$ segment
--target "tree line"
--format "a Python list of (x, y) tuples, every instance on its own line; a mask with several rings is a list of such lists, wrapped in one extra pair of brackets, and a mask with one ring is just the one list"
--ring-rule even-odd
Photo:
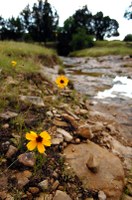
[[(82, 9), (78, 9), (72, 16), (65, 20), (63, 28), (58, 26), (59, 22), (59, 16), (55, 8), (52, 7), (48, 0), (42, 1), (44, 0), (39, 0), (38, 3), (34, 3), (32, 8), (28, 5), (23, 9), (17, 18), (12, 17), (6, 20), (0, 15), (0, 40), (8, 40), (25, 41), (29, 41), (42, 42), (46, 44), (48, 42), (56, 42), (57, 44), (58, 53), (63, 55), (67, 55), (71, 51), (80, 49), (90, 47), (94, 45), (93, 39), (98, 40), (102, 40), (107, 37), (115, 36), (119, 36), (118, 30), (119, 26), (118, 22), (114, 19), (112, 19), (108, 16), (104, 16), (102, 11), (98, 12), (94, 15), (88, 10), (87, 6), (83, 6)], [(129, 9), (125, 12), (124, 17), (130, 19), (132, 18), (132, 14)]]

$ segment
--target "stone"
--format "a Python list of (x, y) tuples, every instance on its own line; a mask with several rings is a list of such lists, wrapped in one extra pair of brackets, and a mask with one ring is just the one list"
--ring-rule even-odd
[(104, 192), (103, 191), (99, 191), (98, 194), (98, 196), (99, 200), (106, 200), (107, 198)]
[(7, 111), (3, 113), (0, 113), (0, 118), (7, 120), (13, 118), (17, 117), (18, 115), (19, 114), (14, 112), (8, 111)]
[(17, 148), (12, 145), (10, 145), (8, 150), (6, 154), (7, 159), (8, 158), (10, 158), (19, 150)]
[(58, 188), (59, 184), (60, 184), (58, 180), (57, 180), (53, 183), (52, 188), (52, 190), (56, 190)]
[(88, 159), (87, 163), (86, 164), (89, 170), (90, 169), (93, 173), (97, 173), (99, 169), (99, 159), (93, 155), (91, 154)]
[(62, 143), (64, 140), (63, 136), (60, 134), (56, 134), (56, 136), (55, 137), (51, 139), (51, 143), (54, 145), (58, 145)]
[(23, 189), (24, 186), (28, 183), (29, 183), (29, 179), (32, 175), (32, 173), (30, 171), (26, 170), (25, 171), (16, 173), (15, 176), (17, 180), (17, 185), (18, 189)]
[(49, 183), (47, 179), (42, 181), (38, 184), (40, 186), (43, 191), (47, 190), (49, 186)]
[[(67, 162), (73, 170), (74, 172), (79, 178), (82, 182), (84, 188), (91, 190), (102, 190), (107, 196), (107, 200), (119, 200), (121, 197), (123, 191), (124, 185), (124, 172), (122, 164), (119, 158), (111, 153), (107, 150), (94, 143), (90, 141), (87, 143), (75, 145), (73, 144), (68, 145), (64, 150), (64, 154)], [(88, 169), (86, 165), (88, 159), (91, 154), (99, 159), (99, 170), (97, 174), (93, 173), (89, 170)], [(71, 150), (74, 149), (74, 151)]]
[(92, 132), (98, 132), (103, 130), (103, 126), (104, 127), (102, 122), (96, 122), (91, 128)]
[(7, 123), (3, 125), (2, 124), (2, 128), (7, 129), (9, 128), (9, 124)]
[(89, 125), (85, 124), (84, 125), (80, 125), (77, 130), (77, 134), (87, 139), (91, 139), (92, 138), (92, 134), (91, 127)]
[(30, 103), (39, 107), (44, 107), (45, 105), (42, 98), (37, 96), (28, 96), (20, 95), (19, 98), (20, 96), (20, 100), (26, 103)]
[(34, 153), (30, 152), (25, 153), (21, 154), (18, 156), (18, 161), (24, 165), (26, 166), (33, 167), (35, 164), (36, 160), (34, 156)]
[(73, 116), (72, 116), (68, 114), (62, 114), (62, 117), (67, 121), (68, 121), (73, 128), (76, 129), (78, 128), (78, 123)]
[(57, 128), (57, 132), (63, 135), (65, 140), (65, 141), (70, 142), (73, 138), (73, 136), (68, 132), (63, 129), (59, 128)]
[(39, 188), (37, 187), (29, 187), (28, 191), (32, 193), (32, 194), (36, 194), (39, 193)]
[(40, 193), (39, 197), (33, 198), (36, 200), (53, 200), (53, 198), (52, 194)]
[(54, 200), (72, 200), (69, 195), (65, 194), (67, 193), (60, 190), (57, 190), (53, 199)]
[(53, 124), (60, 127), (68, 127), (69, 126), (67, 122), (63, 121), (60, 120), (55, 118), (54, 120), (53, 118)]

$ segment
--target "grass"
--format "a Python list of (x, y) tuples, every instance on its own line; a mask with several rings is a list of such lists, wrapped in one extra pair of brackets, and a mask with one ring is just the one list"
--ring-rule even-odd
[(49, 65), (51, 66), (56, 63), (59, 62), (58, 58), (54, 50), (43, 47), (39, 45), (32, 44), (21, 42), (6, 41), (2, 41), (1, 43), (0, 41), (0, 68), (6, 72), (11, 72), (12, 70), (11, 65), (11, 61), (14, 60), (18, 63), (17, 64), (16, 70), (19, 72), (33, 72), (37, 71), (41, 64), (48, 66)]
[(132, 55), (132, 42), (113, 41), (96, 41), (94, 47), (85, 49), (78, 51), (77, 51), (70, 53), (70, 56), (79, 57), (86, 57), (84, 56), (96, 57), (110, 55)]

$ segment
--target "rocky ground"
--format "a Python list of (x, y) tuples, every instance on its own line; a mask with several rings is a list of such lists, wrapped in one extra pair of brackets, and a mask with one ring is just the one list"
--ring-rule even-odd
[[(0, 110), (0, 134), (1, 138), (0, 149), (0, 199), (17, 199), (53, 200), (117, 200), (121, 199), (128, 200), (132, 199), (132, 173), (131, 169), (132, 153), (132, 148), (128, 139), (122, 136), (123, 129), (113, 116), (104, 113), (96, 109), (93, 103), (88, 100), (85, 96), (72, 89), (72, 84), (67, 88), (63, 90), (58, 89), (54, 82), (46, 76), (44, 69), (40, 72), (35, 74), (18, 74), (14, 77), (5, 75), (1, 72), (1, 76), (4, 82), (1, 86), (1, 91), (4, 95), (4, 89), (15, 90), (17, 87), (17, 95), (11, 95), (3, 96), (4, 108)], [(48, 131), (52, 138), (52, 143), (51, 147), (46, 148), (46, 154), (40, 155), (36, 152), (28, 152), (26, 148), (27, 142), (25, 138), (25, 133), (31, 130), (38, 132), (44, 130)]]

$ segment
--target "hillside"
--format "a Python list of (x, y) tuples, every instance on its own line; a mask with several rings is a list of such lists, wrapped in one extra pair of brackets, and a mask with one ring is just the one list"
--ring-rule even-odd
[[(0, 147), (0, 199), (28, 200), (26, 199), (45, 200), (98, 200), (105, 199), (110, 200), (129, 199), (131, 195), (131, 183), (132, 175), (130, 170), (131, 154), (131, 148), (128, 141), (124, 140), (120, 135), (121, 129), (119, 125), (105, 114), (100, 113), (95, 110), (93, 105), (86, 96), (80, 94), (74, 90), (72, 83), (68, 84), (66, 88), (60, 88), (52, 78), (46, 75), (45, 71), (42, 72), (42, 65), (50, 69), (60, 65), (61, 62), (55, 52), (37, 45), (23, 43), (7, 42), (0, 42), (0, 129), (0, 136), (1, 140)], [(51, 145), (45, 145), (45, 153), (39, 153), (37, 149), (29, 151), (27, 147), (28, 140), (26, 134), (32, 131), (40, 135), (44, 131), (48, 132), (51, 138)], [(39, 144), (41, 138), (39, 136)], [(56, 73), (56, 78), (59, 76)], [(45, 139), (44, 144), (47, 144)]]

